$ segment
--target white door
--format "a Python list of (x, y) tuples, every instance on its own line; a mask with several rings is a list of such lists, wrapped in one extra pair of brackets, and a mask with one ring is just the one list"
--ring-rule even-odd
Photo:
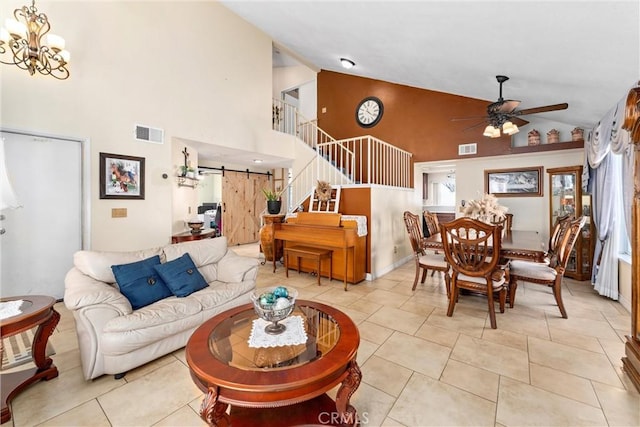
[(16, 209), (6, 209), (1, 212), (4, 218), (0, 225), (5, 231), (0, 237), (0, 293), (3, 297), (23, 295), (47, 295), (62, 299), (64, 292), (64, 277), (73, 264), (73, 253), (82, 248), (82, 141), (52, 138), (3, 131), (0, 135), (4, 142), (6, 171), (21, 207)]

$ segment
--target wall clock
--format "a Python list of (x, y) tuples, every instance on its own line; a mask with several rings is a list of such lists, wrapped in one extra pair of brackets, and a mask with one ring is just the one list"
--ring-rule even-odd
[(356, 109), (356, 121), (361, 127), (368, 128), (375, 126), (381, 119), (383, 114), (384, 109), (381, 100), (376, 97), (366, 97), (358, 105)]

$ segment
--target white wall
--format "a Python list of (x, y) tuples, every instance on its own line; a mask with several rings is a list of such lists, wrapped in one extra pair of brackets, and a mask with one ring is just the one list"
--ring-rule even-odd
[(415, 199), (415, 194), (412, 189), (372, 186), (371, 191), (371, 204), (372, 208), (370, 229), (372, 233), (369, 237), (371, 244), (371, 272), (372, 278), (380, 277), (406, 262), (412, 255), (412, 250), (403, 218), (403, 213), (408, 210), (416, 214), (421, 214), (421, 200), (418, 204)]
[[(196, 206), (196, 192), (182, 187), (178, 193), (174, 171), (183, 160), (172, 151), (172, 139), (181, 138), (267, 153), (292, 152), (289, 146), (270, 147), (272, 74), (271, 62), (272, 40), (262, 32), (244, 21), (216, 2), (134, 2), (98, 2), (58, 1), (38, 4), (39, 9), (50, 17), (53, 32), (65, 38), (71, 55), (70, 78), (63, 81), (40, 75), (32, 76), (16, 67), (3, 64), (0, 78), (1, 102), (1, 123), (3, 127), (85, 138), (91, 141), (90, 187), (92, 248), (102, 250), (130, 250), (166, 244), (170, 241), (174, 216), (182, 217), (182, 212), (174, 213), (172, 207), (176, 194), (185, 193), (185, 201), (176, 200), (179, 206)], [(98, 160), (100, 151), (146, 158), (145, 200), (100, 200), (98, 196)], [(132, 136), (135, 122), (165, 129), (165, 143), (161, 145), (135, 141)], [(22, 2), (0, 1), (0, 16), (9, 16)], [(111, 218), (111, 208), (127, 207), (127, 218)]]
[(456, 171), (456, 211), (461, 204), (461, 200), (469, 200), (481, 198), (484, 192), (484, 170), (543, 166), (543, 197), (505, 197), (499, 198), (499, 203), (509, 208), (509, 212), (514, 214), (513, 221), (513, 229), (535, 230), (541, 233), (546, 241), (548, 237), (550, 225), (549, 208), (549, 178), (546, 172), (548, 168), (583, 165), (583, 149), (572, 149), (539, 153), (465, 159), (443, 162), (434, 162), (416, 163), (414, 169), (414, 182), (421, 184), (415, 189), (416, 197), (421, 198), (421, 192), (422, 172), (440, 164), (453, 165)]

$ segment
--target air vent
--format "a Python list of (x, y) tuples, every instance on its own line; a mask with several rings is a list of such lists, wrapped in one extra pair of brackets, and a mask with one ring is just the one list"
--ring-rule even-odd
[(158, 128), (154, 128), (142, 125), (135, 125), (135, 139), (141, 141), (150, 142), (152, 143), (163, 144), (164, 140), (164, 131)]
[(459, 147), (458, 151), (458, 155), (470, 155), (477, 154), (477, 143), (471, 143), (467, 144), (460, 144)]

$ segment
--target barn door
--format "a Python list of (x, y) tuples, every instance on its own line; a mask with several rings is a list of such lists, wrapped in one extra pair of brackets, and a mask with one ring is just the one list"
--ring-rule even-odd
[(235, 172), (225, 171), (222, 183), (222, 224), (223, 234), (227, 237), (228, 245), (235, 245), (258, 242), (259, 238), (260, 215), (266, 206), (265, 198), (262, 194), (262, 189), (269, 187), (268, 176), (243, 172)]

